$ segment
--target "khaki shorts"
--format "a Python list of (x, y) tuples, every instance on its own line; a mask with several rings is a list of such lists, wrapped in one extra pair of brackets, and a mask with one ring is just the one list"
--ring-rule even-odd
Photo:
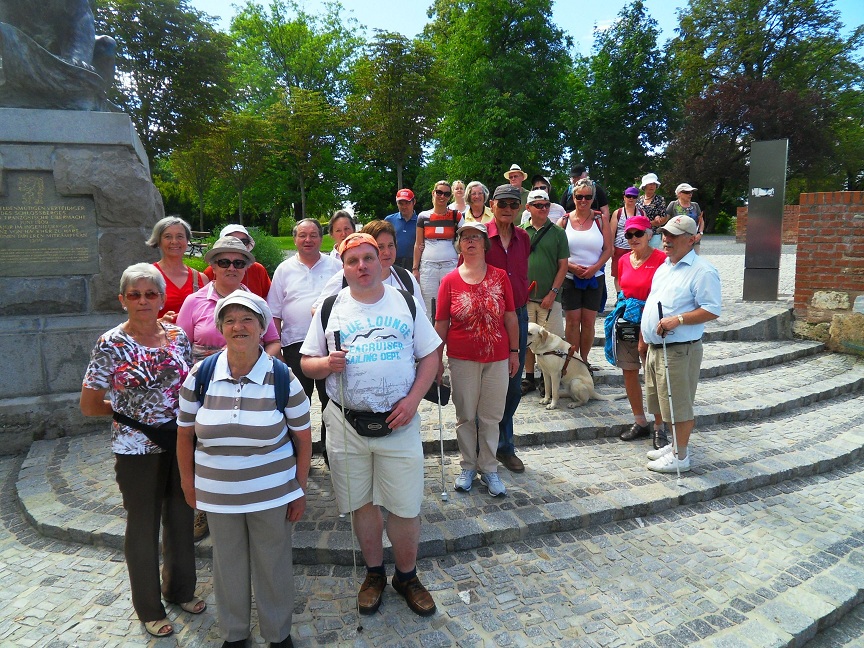
[(343, 418), (339, 406), (331, 400), (321, 415), (328, 431), (326, 442), (332, 483), (340, 513), (346, 514), (371, 502), (400, 517), (410, 519), (418, 516), (422, 505), (424, 482), (424, 458), (420, 433), (420, 415), (416, 414), (410, 423), (395, 430), (388, 436), (376, 438), (362, 437)]
[[(701, 340), (689, 344), (667, 344), (667, 351), (675, 422), (695, 420), (693, 407), (699, 378), (703, 349)], [(669, 422), (674, 419), (670, 410), (662, 346), (655, 347), (649, 346), (645, 370), (645, 381), (648, 409), (651, 414), (660, 414), (663, 420)]]
[[(615, 366), (627, 370), (639, 370), (641, 366), (641, 358), (638, 352), (638, 342), (634, 341), (625, 341), (619, 340), (616, 335), (615, 342)], [(613, 328), (613, 335), (615, 334)]]
[(563, 338), (564, 336), (564, 323), (562, 307), (560, 302), (554, 302), (549, 312), (541, 307), (539, 302), (530, 301), (527, 303), (528, 323), (536, 323), (544, 328), (548, 331)]

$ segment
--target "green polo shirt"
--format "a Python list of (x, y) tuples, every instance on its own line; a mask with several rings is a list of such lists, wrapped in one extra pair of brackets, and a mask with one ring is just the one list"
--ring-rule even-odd
[[(568, 259), (570, 255), (568, 242), (566, 234), (562, 229), (547, 219), (547, 226), (550, 228), (530, 253), (528, 260), (528, 282), (536, 281), (537, 285), (529, 294), (529, 300), (538, 302), (545, 298), (552, 287), (553, 281), (558, 271), (558, 266), (561, 259)], [(538, 240), (539, 232), (531, 223), (530, 219), (521, 225), (530, 236), (532, 243)], [(555, 300), (560, 302), (561, 296), (560, 291)]]

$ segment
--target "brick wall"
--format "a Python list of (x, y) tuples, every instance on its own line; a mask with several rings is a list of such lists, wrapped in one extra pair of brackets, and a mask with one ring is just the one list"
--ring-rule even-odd
[(794, 306), (796, 319), (796, 331), (802, 335), (826, 340), (831, 348), (859, 353), (864, 352), (864, 191), (801, 194), (796, 267)]
[[(794, 244), (798, 242), (799, 226), (799, 219), (800, 205), (785, 205), (784, 210), (781, 236), (783, 244)], [(738, 207), (736, 217), (736, 242), (742, 243), (745, 242), (747, 223), (748, 207)]]

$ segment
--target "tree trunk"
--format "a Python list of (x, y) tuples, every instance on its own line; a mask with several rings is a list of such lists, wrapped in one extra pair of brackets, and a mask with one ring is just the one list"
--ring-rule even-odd
[(306, 217), (306, 198), (305, 183), (305, 179), (301, 174), (300, 181), (300, 189), (301, 197), (300, 214), (297, 215), (297, 221), (301, 220)]
[(238, 192), (238, 222), (240, 225), (244, 225), (243, 216), (243, 194), (242, 190)]
[(396, 167), (397, 175), (397, 191), (403, 188), (403, 165), (397, 161)]

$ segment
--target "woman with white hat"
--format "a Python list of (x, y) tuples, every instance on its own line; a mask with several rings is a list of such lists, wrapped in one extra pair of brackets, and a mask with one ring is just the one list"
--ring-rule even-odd
[(661, 183), (655, 173), (648, 173), (641, 178), (640, 189), (645, 193), (637, 199), (637, 205), (641, 207), (652, 225), (652, 237), (649, 244), (656, 249), (661, 249), (662, 240), (660, 232), (660, 228), (665, 224), (668, 219), (666, 212), (666, 202), (663, 196), (656, 193)]
[(701, 240), (704, 230), (704, 221), (703, 217), (704, 213), (698, 203), (692, 201), (692, 195), (696, 188), (687, 183), (681, 183), (675, 189), (677, 200), (671, 201), (667, 207), (666, 212), (668, 218), (672, 218), (676, 216), (687, 216), (695, 221), (697, 225), (697, 236), (696, 243), (693, 248), (698, 255)]
[[(266, 300), (271, 286), (271, 279), (265, 267), (260, 263), (256, 261), (247, 267), (243, 283), (250, 291)], [(255, 240), (243, 225), (235, 224), (228, 224), (221, 231), (219, 237), (233, 236), (241, 241), (250, 253), (255, 246)], [(212, 267), (208, 266), (203, 273), (212, 281), (214, 278), (214, 273)]]

